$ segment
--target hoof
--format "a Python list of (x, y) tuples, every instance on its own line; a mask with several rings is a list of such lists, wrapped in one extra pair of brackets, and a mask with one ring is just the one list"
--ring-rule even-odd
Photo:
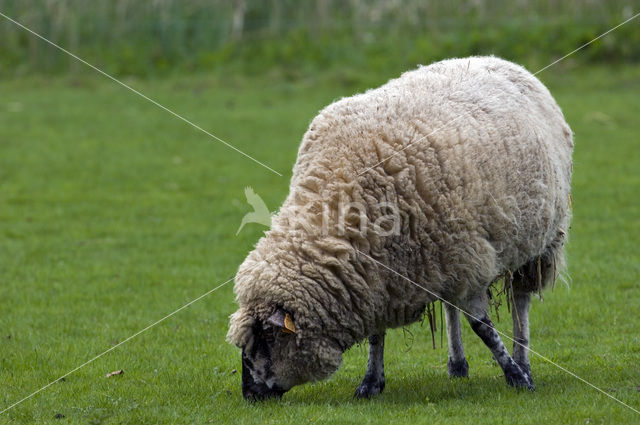
[(367, 379), (366, 376), (363, 381), (357, 388), (354, 394), (354, 398), (365, 399), (371, 398), (378, 395), (382, 393), (385, 387), (385, 383), (384, 378), (380, 381), (375, 381), (371, 379)]
[(447, 363), (448, 373), (450, 377), (468, 377), (468, 372), (469, 368), (468, 363), (466, 359), (462, 359), (461, 361), (454, 362), (450, 357)]
[(534, 387), (533, 381), (530, 375), (525, 372), (517, 365), (517, 369), (515, 369), (504, 375), (506, 379), (508, 385), (518, 388), (525, 388), (532, 391), (535, 390), (535, 385)]

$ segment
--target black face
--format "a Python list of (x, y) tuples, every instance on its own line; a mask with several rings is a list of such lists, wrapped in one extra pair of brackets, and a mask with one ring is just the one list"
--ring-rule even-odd
[(269, 326), (265, 329), (258, 321), (253, 327), (253, 337), (251, 345), (242, 350), (242, 394), (245, 399), (254, 400), (262, 400), (274, 397), (281, 397), (286, 391), (281, 388), (275, 383), (271, 360), (272, 348), (275, 341), (275, 329)]
[(245, 357), (243, 352), (242, 365), (242, 394), (245, 399), (255, 401), (263, 400), (275, 397), (280, 398), (286, 391), (274, 384), (271, 388), (265, 383), (254, 380), (251, 371), (252, 369), (250, 360)]

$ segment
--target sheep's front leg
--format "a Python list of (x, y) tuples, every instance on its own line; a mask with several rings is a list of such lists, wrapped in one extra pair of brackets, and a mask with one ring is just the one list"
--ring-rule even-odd
[(448, 360), (447, 364), (449, 376), (454, 377), (468, 377), (468, 363), (465, 357), (462, 339), (459, 313), (458, 309), (448, 304), (443, 302), (444, 306), (447, 329), (448, 347)]
[(470, 315), (467, 315), (467, 319), (475, 333), (482, 339), (486, 346), (490, 349), (503, 371), (508, 384), (517, 387), (524, 387), (533, 390), (534, 388), (533, 383), (529, 375), (525, 373), (509, 354), (499, 335), (495, 329), (485, 309), (483, 308), (474, 308), (469, 310)]
[(383, 357), (384, 353), (384, 339), (385, 333), (380, 334), (375, 334), (369, 337), (369, 353), (368, 364), (366, 372), (362, 382), (355, 391), (354, 397), (359, 398), (369, 398), (383, 392), (385, 386), (384, 363)]
[(531, 295), (529, 292), (514, 292), (514, 305), (512, 309), (513, 329), (514, 336), (513, 357), (515, 361), (526, 374), (531, 378), (531, 370), (528, 356), (529, 348), (529, 311)]

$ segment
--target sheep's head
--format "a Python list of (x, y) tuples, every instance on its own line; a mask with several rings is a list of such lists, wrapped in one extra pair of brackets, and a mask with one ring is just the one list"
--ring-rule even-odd
[(328, 378), (341, 364), (342, 351), (331, 340), (315, 332), (306, 333), (305, 327), (296, 327), (295, 314), (275, 306), (271, 314), (266, 318), (242, 308), (232, 315), (229, 332), (227, 336), (228, 340), (242, 349), (242, 394), (246, 399), (257, 400), (281, 396), (292, 387), (303, 383)]

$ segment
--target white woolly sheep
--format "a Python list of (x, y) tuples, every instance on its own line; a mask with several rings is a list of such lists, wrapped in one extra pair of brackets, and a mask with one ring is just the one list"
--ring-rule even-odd
[[(228, 340), (242, 349), (242, 385), (245, 398), (256, 399), (280, 395), (295, 385), (328, 377), (339, 368), (344, 350), (369, 337), (370, 348), (368, 370), (355, 396), (367, 397), (380, 393), (384, 387), (383, 351), (385, 330), (418, 321), (428, 304), (440, 298), (462, 309), (476, 334), (484, 341), (504, 371), (507, 382), (514, 386), (534, 388), (527, 356), (529, 295), (554, 280), (563, 262), (563, 244), (569, 220), (569, 200), (573, 144), (571, 131), (550, 92), (524, 68), (492, 56), (446, 60), (405, 73), (379, 88), (330, 104), (313, 120), (301, 143), (287, 199), (272, 221), (272, 226), (239, 268), (234, 284), (239, 310), (231, 316)], [(514, 325), (516, 344), (512, 359), (488, 318), (488, 286), (501, 276), (513, 275)], [(447, 306), (450, 375), (466, 375), (467, 365), (462, 349), (458, 311)]]

